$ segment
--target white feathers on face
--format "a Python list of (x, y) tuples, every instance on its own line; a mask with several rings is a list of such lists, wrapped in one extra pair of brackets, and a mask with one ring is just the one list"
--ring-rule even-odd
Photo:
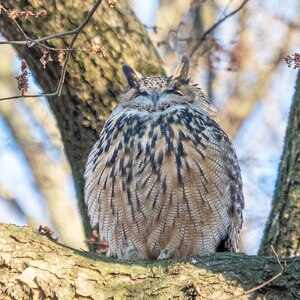
[(126, 64), (122, 65), (122, 69), (128, 84), (127, 88), (125, 90), (119, 103), (119, 109), (126, 108), (126, 107), (135, 110), (151, 112), (159, 112), (164, 111), (169, 108), (173, 108), (174, 105), (180, 105), (185, 104), (194, 100), (194, 88), (189, 85), (189, 80), (188, 76), (189, 68), (189, 56), (184, 55), (172, 76), (154, 76), (150, 77), (144, 76)]
[(128, 85), (123, 94), (119, 104), (120, 109), (127, 107), (135, 110), (153, 112), (159, 112), (164, 111), (169, 108), (173, 108), (176, 105), (184, 105), (190, 102), (194, 101), (194, 90), (196, 89), (189, 85), (189, 80), (188, 76), (189, 68), (189, 56), (184, 55), (172, 76), (154, 76), (150, 77), (144, 76), (126, 64), (122, 65), (122, 69), (127, 81)]

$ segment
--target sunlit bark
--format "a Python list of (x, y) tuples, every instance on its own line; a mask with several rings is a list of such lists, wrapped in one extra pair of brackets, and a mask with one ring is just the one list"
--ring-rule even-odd
[(273, 245), (280, 256), (287, 257), (300, 255), (300, 173), (300, 74), (299, 72), (296, 86), (295, 93), (291, 110), (285, 138), (285, 144), (281, 160), (274, 198), (272, 211), (269, 217), (260, 251), (261, 255), (270, 255), (270, 246)]

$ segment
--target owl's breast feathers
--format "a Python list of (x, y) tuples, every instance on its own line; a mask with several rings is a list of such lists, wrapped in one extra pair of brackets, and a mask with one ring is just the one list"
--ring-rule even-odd
[(171, 256), (178, 257), (195, 253), (202, 254), (215, 252), (219, 246), (230, 251), (236, 251), (239, 232), (242, 224), (242, 209), (244, 205), (241, 176), (235, 152), (227, 136), (214, 121), (194, 108), (186, 106), (166, 112), (152, 114), (130, 110), (113, 114), (107, 121), (98, 141), (93, 148), (88, 159), (85, 176), (86, 180), (85, 197), (92, 226), (98, 225), (102, 238), (109, 242), (111, 254), (126, 258), (127, 249), (136, 249), (141, 258), (157, 258), (163, 249), (172, 252)]

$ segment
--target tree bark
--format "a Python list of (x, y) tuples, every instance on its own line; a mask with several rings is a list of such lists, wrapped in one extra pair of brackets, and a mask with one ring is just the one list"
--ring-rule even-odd
[(280, 271), (280, 266), (274, 257), (267, 257), (249, 256), (242, 254), (221, 253), (200, 257), (193, 257), (186, 260), (176, 261), (170, 260), (158, 262), (140, 261), (122, 261), (72, 249), (56, 243), (47, 237), (36, 232), (31, 227), (19, 227), (14, 225), (0, 224), (0, 299), (7, 299), (149, 299), (231, 299), (236, 296), (240, 299), (300, 299), (300, 261), (292, 258), (287, 260), (287, 272), (265, 287), (251, 294), (243, 295), (245, 291), (263, 283), (271, 278)]
[[(126, 62), (145, 74), (155, 74), (164, 73), (161, 61), (145, 30), (125, 1), (118, 1), (116, 7), (110, 7), (107, 1), (103, 1), (89, 23), (79, 35), (75, 44), (76, 50), (91, 49), (93, 45), (98, 44), (105, 47), (105, 57), (79, 52), (73, 52), (71, 61), (69, 62), (63, 89), (61, 96), (47, 99), (54, 114), (61, 132), (65, 150), (70, 163), (77, 187), (79, 203), (86, 235), (90, 237), (90, 228), (83, 199), (83, 176), (85, 164), (89, 151), (96, 140), (105, 121), (116, 104), (125, 82), (121, 73), (121, 63)], [(15, 9), (19, 11), (29, 10), (35, 12), (45, 9), (47, 13), (46, 17), (27, 20), (18, 22), (29, 38), (39, 38), (56, 33), (74, 29), (81, 23), (89, 9), (93, 6), (94, 1), (90, 0), (83, 1), (65, 0), (48, 1), (30, 0), (26, 1), (18, 0), (6, 0), (5, 4), (6, 8)], [(45, 93), (55, 91), (59, 80), (61, 67), (58, 62), (56, 53), (52, 54), (54, 61), (47, 64), (45, 70), (39, 60), (43, 54), (38, 45), (31, 48), (19, 45), (14, 48), (21, 57), (25, 58), (37, 81)], [(24, 34), (18, 29), (15, 21), (6, 16), (4, 10), (0, 16), (0, 30), (8, 40), (25, 40)], [(49, 40), (46, 45), (58, 48), (67, 48), (70, 37)]]
[(272, 209), (265, 231), (263, 242), (260, 251), (260, 255), (269, 255), (270, 251), (270, 246), (274, 245), (278, 254), (285, 257), (300, 255), (300, 173), (300, 71), (298, 75), (293, 103), (291, 108), (289, 120), (286, 132), (285, 145), (279, 169), (279, 174), (276, 186)]

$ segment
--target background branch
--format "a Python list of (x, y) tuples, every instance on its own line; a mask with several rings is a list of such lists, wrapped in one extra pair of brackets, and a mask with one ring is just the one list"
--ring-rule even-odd
[(228, 14), (223, 17), (212, 26), (203, 33), (199, 39), (197, 39), (197, 41), (189, 53), (191, 57), (193, 56), (202, 44), (213, 31), (225, 21), (237, 13), (246, 5), (249, 0), (244, 0), (235, 10)]

